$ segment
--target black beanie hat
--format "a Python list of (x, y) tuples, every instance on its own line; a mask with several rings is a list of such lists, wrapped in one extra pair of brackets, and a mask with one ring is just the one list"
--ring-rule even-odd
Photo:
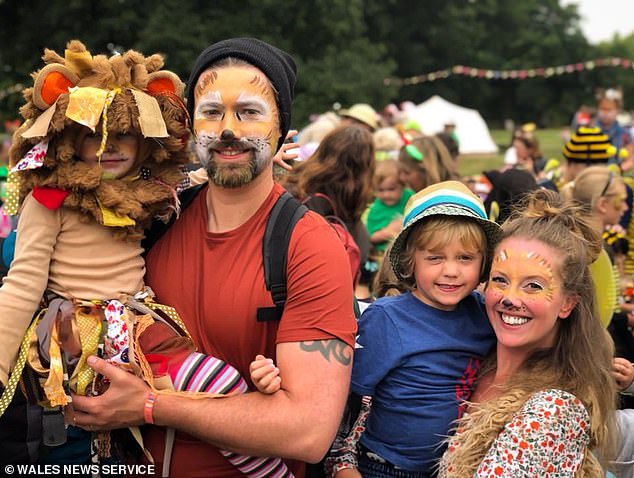
[(279, 114), (280, 112), (280, 131), (281, 135), (276, 150), (280, 149), (285, 140), (291, 124), (291, 106), (294, 95), (294, 88), (296, 77), (296, 66), (292, 57), (287, 53), (258, 39), (250, 38), (234, 38), (225, 40), (212, 44), (201, 53), (194, 64), (188, 81), (187, 102), (187, 108), (193, 123), (194, 111), (194, 90), (199, 77), (204, 71), (223, 58), (232, 57), (241, 59), (258, 68), (268, 77), (277, 92)]

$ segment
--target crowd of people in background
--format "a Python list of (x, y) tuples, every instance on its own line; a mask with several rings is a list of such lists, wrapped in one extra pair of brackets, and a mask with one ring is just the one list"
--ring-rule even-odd
[[(35, 460), (93, 462), (109, 455), (111, 437), (104, 431), (147, 424), (144, 445), (157, 458), (164, 476), (345, 477), (391, 478), (632, 476), (634, 472), (634, 412), (634, 281), (634, 143), (631, 130), (618, 122), (624, 103), (619, 89), (600, 91), (595, 108), (581, 107), (562, 136), (561, 157), (545, 158), (532, 122), (513, 129), (501, 166), (467, 178), (460, 175), (460, 135), (451, 121), (441, 131), (427, 132), (394, 104), (378, 112), (365, 102), (322, 114), (298, 132), (290, 127), (296, 68), (289, 54), (258, 40), (241, 38), (215, 43), (202, 52), (192, 70), (187, 89), (155, 59), (126, 51), (125, 58), (145, 75), (162, 74), (160, 83), (129, 86), (118, 59), (92, 58), (79, 41), (68, 45), (98, 89), (119, 85), (101, 97), (77, 80), (78, 89), (37, 90), (52, 84), (37, 80), (22, 111), (27, 119), (4, 145), (0, 181), (11, 173), (21, 174), (21, 217), (3, 213), (0, 236), (8, 237), (18, 222), (16, 251), (1, 249), (9, 273), (0, 291), (0, 375), (2, 414), (20, 394), (16, 362), (41, 385), (39, 403), (64, 416), (54, 429), (63, 439)], [(70, 111), (85, 100), (76, 90), (118, 113), (110, 118)], [(42, 75), (72, 70), (73, 62), (47, 50)], [(89, 319), (101, 335), (89, 350), (75, 321)], [(268, 241), (285, 239), (282, 265), (268, 262)], [(147, 99), (154, 99), (166, 130), (149, 128)], [(286, 203), (293, 207), (282, 234), (273, 228)], [(51, 449), (68, 450), (72, 438), (87, 445), (70, 458)], [(89, 68), (101, 73), (112, 67), (112, 80), (101, 85)], [(92, 267), (95, 243), (109, 259)], [(282, 268), (283, 283), (270, 284), (271, 268)], [(231, 395), (221, 400), (205, 400), (205, 393)], [(189, 152), (198, 167), (182, 167)], [(54, 116), (56, 104), (68, 110)]]

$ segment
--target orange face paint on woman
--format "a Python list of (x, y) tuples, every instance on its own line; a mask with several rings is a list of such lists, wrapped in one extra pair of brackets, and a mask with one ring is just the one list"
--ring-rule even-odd
[(497, 336), (499, 346), (529, 351), (552, 346), (557, 335), (559, 320), (567, 318), (576, 304), (576, 300), (565, 293), (559, 271), (559, 252), (542, 242), (529, 239), (512, 237), (504, 240), (500, 244), (494, 257), (485, 296), (487, 314)]

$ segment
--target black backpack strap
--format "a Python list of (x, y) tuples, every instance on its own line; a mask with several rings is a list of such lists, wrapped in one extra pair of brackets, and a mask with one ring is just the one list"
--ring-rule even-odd
[[(159, 220), (154, 220), (149, 230), (146, 230), (145, 237), (142, 242), (142, 246), (144, 250), (144, 256), (148, 252), (153, 245), (166, 233), (169, 228), (176, 220), (176, 215), (174, 214), (169, 221), (165, 223)], [(183, 190), (179, 195), (181, 215), (185, 210), (193, 201), (207, 183), (202, 183)]]
[(270, 291), (275, 305), (271, 307), (261, 307), (257, 309), (257, 321), (261, 322), (279, 320), (281, 319), (287, 296), (287, 264), (288, 248), (292, 232), (296, 224), (309, 209), (295, 199), (291, 194), (285, 191), (278, 199), (272, 209), (266, 225), (262, 247), (264, 273), (266, 288)]

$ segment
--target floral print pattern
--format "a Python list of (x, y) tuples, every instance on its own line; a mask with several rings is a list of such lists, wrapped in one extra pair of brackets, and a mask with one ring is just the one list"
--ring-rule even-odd
[[(590, 438), (590, 416), (581, 401), (571, 394), (562, 390), (550, 389), (533, 394), (524, 405), (503, 428), (485, 455), (473, 477), (480, 478), (556, 478), (573, 477), (582, 465)], [(451, 439), (446, 455), (441, 462), (439, 477), (451, 476), (450, 454), (458, 447), (456, 439)]]
[(353, 425), (349, 429), (343, 422), (340, 427), (337, 436), (325, 461), (325, 476), (331, 478), (344, 469), (358, 469), (357, 447), (360, 438), (365, 429), (365, 423), (370, 411), (371, 405), (371, 397), (367, 396), (363, 396), (359, 413)]

